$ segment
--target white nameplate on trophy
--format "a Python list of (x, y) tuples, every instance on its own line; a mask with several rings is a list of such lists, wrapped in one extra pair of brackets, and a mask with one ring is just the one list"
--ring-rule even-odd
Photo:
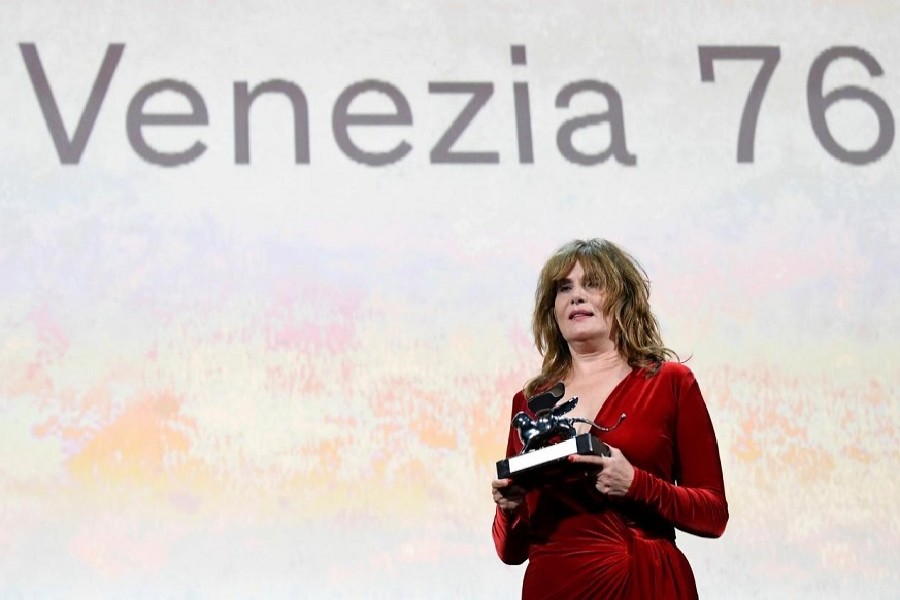
[[(569, 466), (567, 457), (575, 454), (605, 456), (609, 456), (609, 448), (594, 436), (588, 433), (584, 433), (564, 441), (520, 455), (512, 456), (497, 463), (498, 478), (522, 478), (538, 482), (544, 473), (548, 479), (553, 478), (557, 472), (568, 470)], [(583, 466), (579, 469), (583, 471)]]

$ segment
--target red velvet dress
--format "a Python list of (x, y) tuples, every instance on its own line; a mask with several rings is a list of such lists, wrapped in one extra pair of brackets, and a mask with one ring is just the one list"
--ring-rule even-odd
[[(510, 565), (529, 561), (524, 577), (522, 595), (523, 600), (576, 599), (580, 598), (653, 600), (697, 598), (697, 592), (692, 570), (675, 543), (675, 528), (700, 536), (717, 537), (723, 533), (728, 517), (719, 450), (710, 418), (694, 375), (685, 365), (665, 362), (654, 377), (637, 367), (611, 392), (594, 420), (600, 426), (613, 426), (624, 412), (627, 416), (617, 429), (598, 436), (609, 445), (620, 449), (635, 469), (634, 479), (625, 498), (606, 497), (585, 480), (551, 486), (528, 492), (522, 511), (510, 517), (498, 508), (493, 522), (493, 537), (499, 558)], [(511, 427), (506, 456), (518, 454), (523, 448), (516, 431)], [(512, 414), (528, 408), (521, 391), (513, 399)]]

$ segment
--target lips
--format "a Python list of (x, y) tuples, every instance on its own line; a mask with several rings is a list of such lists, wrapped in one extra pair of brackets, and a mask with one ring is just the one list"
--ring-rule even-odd
[(590, 317), (595, 316), (593, 312), (585, 310), (576, 310), (570, 313), (569, 320), (575, 319), (579, 317)]

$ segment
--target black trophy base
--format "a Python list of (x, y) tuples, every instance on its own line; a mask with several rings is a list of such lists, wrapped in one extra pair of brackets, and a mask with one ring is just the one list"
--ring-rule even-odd
[(568, 457), (575, 454), (582, 455), (610, 456), (609, 447), (590, 433), (584, 433), (559, 443), (526, 453), (508, 458), (497, 462), (497, 472), (500, 479), (511, 478), (515, 484), (525, 487), (536, 487), (581, 476), (585, 473), (584, 465), (574, 464), (568, 461)]

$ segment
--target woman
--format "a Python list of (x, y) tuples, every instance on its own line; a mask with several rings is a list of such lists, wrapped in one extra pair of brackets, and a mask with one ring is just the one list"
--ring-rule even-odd
[[(675, 544), (675, 528), (704, 537), (721, 537), (728, 519), (721, 464), (713, 426), (692, 371), (678, 362), (666, 362), (676, 354), (663, 346), (657, 322), (648, 305), (649, 283), (637, 262), (611, 242), (577, 240), (563, 246), (545, 263), (539, 278), (532, 326), (536, 345), (543, 357), (542, 370), (513, 399), (512, 414), (528, 410), (526, 399), (563, 381), (567, 398), (578, 396), (578, 404), (568, 416), (582, 417), (604, 427), (619, 425), (608, 432), (592, 431), (611, 448), (610, 457), (574, 456), (569, 458), (585, 469), (584, 479), (547, 485), (527, 491), (508, 478), (492, 481), (496, 510), (492, 532), (498, 555), (507, 565), (529, 561), (523, 581), (522, 599), (676, 599), (698, 597), (690, 565)], [(524, 445), (511, 427), (506, 456), (519, 455)], [(592, 429), (591, 425), (576, 423), (578, 434)]]

